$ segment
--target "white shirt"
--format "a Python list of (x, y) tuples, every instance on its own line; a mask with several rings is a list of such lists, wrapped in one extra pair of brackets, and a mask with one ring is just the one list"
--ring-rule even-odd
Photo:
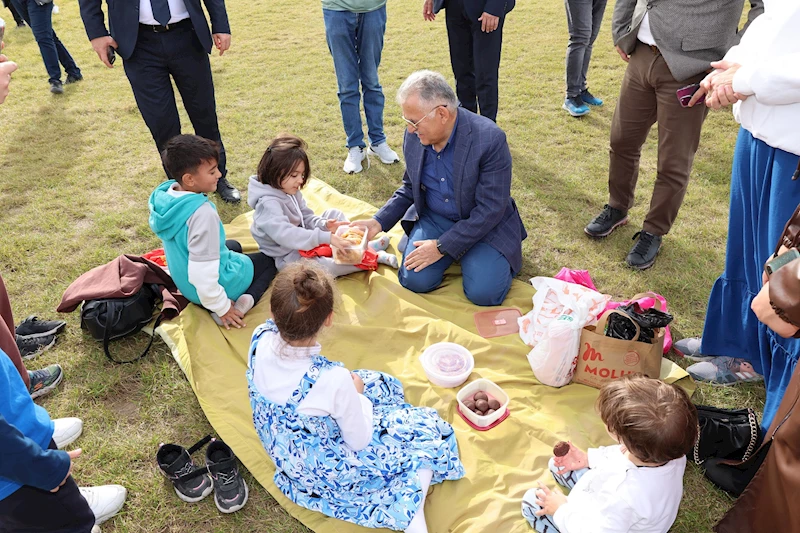
[[(297, 411), (308, 416), (331, 416), (337, 422), (345, 442), (353, 451), (358, 451), (366, 447), (371, 440), (373, 431), (373, 406), (370, 400), (357, 392), (349, 370), (342, 367), (333, 367), (321, 373), (315, 384), (298, 406)], [(321, 348), (319, 344), (305, 348), (289, 346), (277, 333), (266, 332), (256, 347), (254, 381), (256, 389), (267, 399), (279, 405), (285, 404), (311, 366), (311, 357), (320, 353)]]
[(765, 12), (751, 23), (738, 46), (731, 47), (724, 59), (743, 65), (734, 75), (733, 86), (734, 91), (750, 96), (745, 101), (736, 103), (733, 107), (734, 118), (756, 138), (775, 148), (800, 155), (800, 4), (795, 0), (764, 0)]
[(642, 42), (649, 45), (657, 45), (651, 31), (649, 23), (649, 12), (646, 12), (643, 18), (638, 31), (637, 35), (637, 39)]
[[(173, 24), (190, 17), (183, 0), (168, 0), (171, 17), (168, 24)], [(162, 25), (154, 17), (150, 0), (139, 0), (139, 23), (149, 25)]]
[(654, 533), (667, 533), (676, 518), (683, 491), (683, 478), (686, 462), (686, 457), (675, 459), (660, 467), (637, 467), (622, 454), (620, 445), (588, 449), (589, 470), (578, 481), (567, 497), (567, 503), (559, 508), (552, 518), (561, 533), (625, 533), (629, 532)]

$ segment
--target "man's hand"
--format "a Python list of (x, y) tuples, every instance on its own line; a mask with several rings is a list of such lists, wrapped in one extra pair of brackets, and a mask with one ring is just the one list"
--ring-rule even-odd
[(18, 68), (16, 63), (8, 61), (5, 56), (0, 56), (2, 60), (0, 63), (0, 105), (4, 102), (9, 93), (9, 87), (11, 80), (11, 74)]
[(751, 304), (751, 308), (759, 320), (769, 328), (782, 337), (789, 338), (793, 336), (798, 330), (798, 328), (780, 318), (775, 312), (772, 307), (769, 292), (769, 281), (763, 285), (759, 293), (753, 300)]
[(362, 379), (359, 375), (353, 372), (351, 372), (351, 377), (354, 383), (355, 387), (359, 394), (363, 394), (365, 386), (365, 385)]
[(436, 16), (433, 10), (433, 0), (423, 0), (423, 19), (426, 21), (434, 21)]
[(560, 457), (554, 457), (554, 464), (557, 468), (559, 473), (564, 473), (577, 470), (588, 467), (588, 454), (570, 443), (570, 449), (567, 455)]
[(340, 226), (349, 225), (349, 221), (340, 221), (333, 219), (328, 219), (325, 224), (326, 230), (332, 233), (336, 231)]
[(212, 36), (216, 47), (219, 51), (221, 56), (230, 48), (231, 44), (231, 35), (223, 33), (217, 33)]
[(630, 56), (623, 51), (620, 47), (621, 46), (615, 46), (616, 51), (617, 51), (620, 56), (626, 63), (629, 62)]
[(541, 482), (539, 482), (539, 488), (536, 492), (536, 498), (535, 502), (542, 508), (534, 514), (538, 516), (548, 515), (552, 516), (563, 505), (567, 503), (567, 498), (562, 492), (551, 490)]
[(412, 242), (416, 249), (409, 253), (405, 260), (405, 265), (406, 269), (416, 272), (420, 271), (444, 257), (437, 248), (437, 240), (425, 240)]
[(488, 33), (495, 31), (499, 25), (499, 17), (490, 14), (484, 11), (481, 16), (477, 20), (481, 22), (481, 31)]
[(94, 50), (102, 62), (109, 68), (113, 68), (113, 66), (110, 62), (108, 56), (108, 48), (112, 47), (116, 50), (118, 46), (116, 41), (110, 36), (105, 36), (92, 39), (90, 42)]
[(243, 319), (243, 314), (238, 310), (234, 307), (234, 303), (232, 300), (228, 312), (221, 316), (220, 317), (224, 327), (228, 330), (230, 330), (230, 326), (233, 326), (237, 328), (241, 328), (247, 325), (246, 324)]
[(367, 231), (367, 240), (370, 241), (379, 233), (382, 231), (381, 225), (376, 219), (372, 218), (371, 219), (361, 220), (350, 222), (350, 227), (359, 227)]
[(64, 485), (71, 474), (74, 465), (73, 460), (80, 456), (82, 452), (81, 448), (76, 450), (68, 451), (67, 453), (70, 459), (70, 465), (67, 474), (62, 482), (56, 487), (49, 492), (53, 493), (58, 492), (60, 488)]

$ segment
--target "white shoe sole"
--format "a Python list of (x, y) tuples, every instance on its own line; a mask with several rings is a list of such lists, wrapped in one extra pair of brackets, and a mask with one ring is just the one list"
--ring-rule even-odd
[(373, 150), (371, 146), (367, 149), (368, 154), (374, 156), (378, 157), (379, 160), (384, 164), (392, 164), (400, 162), (399, 157), (391, 160), (383, 159), (377, 152)]
[(181, 500), (187, 503), (196, 503), (201, 501), (213, 492), (213, 483), (209, 476), (209, 485), (205, 491), (200, 496), (196, 498), (192, 498), (187, 496), (183, 494), (173, 485), (173, 487), (176, 493)]
[(214, 498), (215, 504), (220, 512), (227, 514), (233, 513), (243, 508), (247, 502), (249, 495), (249, 490), (246, 481), (242, 480), (244, 485), (245, 491), (245, 495), (244, 499), (241, 504), (226, 509), (222, 508), (216, 498)]
[(569, 109), (566, 105), (567, 104), (563, 104), (561, 108), (565, 110), (573, 117), (579, 117), (584, 116), (590, 113), (590, 110), (585, 111), (587, 112), (581, 113), (575, 113)]

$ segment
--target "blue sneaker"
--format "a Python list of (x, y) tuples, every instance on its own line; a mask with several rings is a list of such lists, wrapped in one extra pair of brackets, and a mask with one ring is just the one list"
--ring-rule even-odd
[(580, 99), (586, 104), (592, 106), (598, 106), (598, 107), (603, 105), (603, 100), (594, 96), (590, 93), (588, 89), (585, 89), (580, 95)]
[(590, 111), (589, 107), (583, 102), (580, 96), (576, 97), (567, 97), (564, 102), (562, 108), (568, 112), (571, 116), (575, 117), (579, 117), (588, 114)]

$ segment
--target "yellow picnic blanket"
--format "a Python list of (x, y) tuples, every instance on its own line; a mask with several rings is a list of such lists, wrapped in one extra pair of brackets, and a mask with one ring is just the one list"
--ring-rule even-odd
[[(343, 362), (348, 369), (366, 368), (388, 372), (403, 381), (407, 401), (414, 405), (434, 407), (455, 429), (466, 476), (458, 481), (433, 486), (424, 509), (430, 533), (467, 532), (529, 533), (530, 529), (520, 512), (522, 495), (539, 480), (554, 485), (546, 466), (556, 441), (569, 439), (582, 448), (612, 444), (593, 406), (598, 390), (577, 383), (558, 389), (538, 384), (525, 357), (529, 349), (516, 334), (487, 340), (478, 335), (473, 314), (482, 310), (464, 297), (458, 267), (449, 269), (442, 287), (426, 295), (412, 293), (399, 285), (396, 272), (382, 265), (377, 272), (356, 273), (336, 280), (342, 297), (335, 314), (335, 324), (320, 337), (325, 357)], [(273, 484), (274, 466), (254, 430), (245, 374), (250, 336), (254, 327), (269, 317), (267, 296), (246, 317), (248, 328), (227, 331), (215, 325), (208, 312), (192, 304), (174, 320), (161, 325), (160, 332), (186, 376), (212, 426), (254, 476), (289, 513), (317, 533), (364, 533), (367, 529), (298, 507), (282, 495)], [(510, 416), (493, 429), (481, 433), (469, 427), (456, 412), (456, 389), (445, 389), (429, 383), (418, 359), (429, 344), (445, 341), (459, 343), (473, 352), (476, 366), (469, 380), (485, 377), (502, 387), (510, 397)], [(344, 211), (351, 220), (370, 216), (376, 209), (365, 203), (341, 194), (318, 180), (312, 180), (304, 191), (305, 200), (316, 213), (333, 206)], [(518, 308), (523, 314), (531, 309), (534, 289), (526, 282), (515, 280), (504, 306)], [(256, 246), (249, 234), (252, 212), (237, 217), (226, 229), (228, 238), (239, 240), (250, 253)], [(693, 387), (689, 379), (680, 367), (664, 359), (661, 376), (667, 381)], [(399, 225), (390, 234), (395, 246), (401, 237)]]

